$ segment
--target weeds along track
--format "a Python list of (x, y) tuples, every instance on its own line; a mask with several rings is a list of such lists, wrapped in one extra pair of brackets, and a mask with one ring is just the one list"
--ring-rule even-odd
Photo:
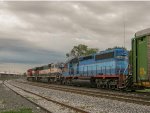
[(77, 94), (85, 95), (90, 96), (104, 98), (115, 100), (127, 102), (131, 103), (135, 103), (137, 104), (150, 106), (150, 97), (145, 97), (141, 95), (137, 96), (133, 95), (126, 95), (126, 93), (119, 94), (117, 93), (111, 93), (100, 91), (92, 91), (84, 89), (79, 88), (67, 87), (56, 85), (47, 84), (35, 82), (30, 82), (16, 81), (16, 82), (24, 84), (27, 84), (40, 87), (51, 89), (56, 90), (62, 91), (69, 92)]
[[(24, 91), (24, 92), (31, 94), (56, 104), (56, 105), (59, 105), (61, 106), (68, 109), (73, 110), (75, 113), (90, 113), (81, 109), (53, 100), (50, 98), (49, 97), (44, 97), (45, 96), (40, 95), (33, 92), (32, 91), (28, 91), (29, 90), (23, 89), (24, 88), (19, 87), (11, 83), (7, 83), (14, 87)], [(41, 106), (38, 105), (39, 107), (41, 107), (42, 109), (47, 110)], [(47, 111), (48, 113), (51, 113), (50, 111)], [(8, 87), (9, 89), (11, 88)], [(23, 82), (21, 82), (22, 84)], [(41, 87), (43, 87), (42, 85)], [(34, 85), (32, 84), (32, 85)], [(5, 85), (7, 87), (7, 86)], [(11, 89), (12, 90), (12, 89)], [(15, 92), (15, 91), (14, 92)], [(18, 94), (18, 93), (17, 93)], [(37, 104), (36, 104), (37, 105)]]

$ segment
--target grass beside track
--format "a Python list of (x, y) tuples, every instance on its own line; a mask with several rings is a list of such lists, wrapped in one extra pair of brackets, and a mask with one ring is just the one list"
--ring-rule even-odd
[(23, 109), (15, 110), (17, 111), (13, 110), (1, 112), (0, 113), (33, 113), (32, 110), (33, 109), (27, 108), (21, 108)]
[(150, 94), (150, 89), (146, 89), (142, 90), (136, 90), (136, 92), (144, 92), (142, 93), (146, 92), (144, 93), (149, 92)]

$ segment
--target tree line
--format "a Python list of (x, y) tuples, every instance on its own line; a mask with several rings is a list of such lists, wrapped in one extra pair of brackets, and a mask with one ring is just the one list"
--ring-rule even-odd
[[(66, 57), (69, 58), (70, 57), (74, 57), (87, 56), (98, 52), (100, 50), (97, 48), (89, 48), (87, 45), (81, 44), (78, 45), (73, 47), (70, 52), (66, 53)], [(128, 50), (124, 47), (122, 47), (116, 46), (112, 48), (108, 48), (105, 50), (109, 50), (117, 48), (122, 48)]]

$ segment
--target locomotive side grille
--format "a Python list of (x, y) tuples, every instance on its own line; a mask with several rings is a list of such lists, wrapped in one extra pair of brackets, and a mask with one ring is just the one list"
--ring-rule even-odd
[(148, 76), (150, 82), (150, 36), (148, 36), (147, 39), (147, 52), (148, 64)]

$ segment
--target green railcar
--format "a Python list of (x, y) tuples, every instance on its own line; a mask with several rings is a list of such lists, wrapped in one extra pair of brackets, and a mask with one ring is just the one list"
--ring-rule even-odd
[(150, 29), (147, 29), (140, 31), (136, 33), (135, 34), (135, 38), (132, 39), (132, 69), (133, 81), (135, 85), (139, 86), (150, 87)]

